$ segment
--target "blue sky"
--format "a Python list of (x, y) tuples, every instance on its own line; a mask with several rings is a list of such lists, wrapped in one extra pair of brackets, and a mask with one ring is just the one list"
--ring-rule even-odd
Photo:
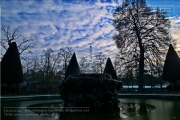
[[(32, 37), (38, 46), (35, 56), (43, 52), (41, 51), (50, 47), (55, 51), (58, 51), (60, 47), (72, 47), (75, 51), (78, 57), (85, 56), (89, 56), (89, 47), (92, 46), (93, 48), (93, 54), (99, 52), (103, 52), (108, 57), (113, 57), (118, 51), (112, 37), (115, 31), (112, 25), (112, 14), (116, 7), (122, 3), (122, 0), (30, 0), (26, 1), (20, 0), (0, 0), (1, 12), (1, 25), (9, 25), (13, 28), (19, 27), (20, 33), (27, 37), (33, 36)], [(171, 17), (172, 24), (171, 33), (174, 38), (178, 40), (180, 45), (180, 0), (158, 0), (158, 2), (155, 0), (147, 0), (147, 4), (152, 7), (156, 7), (158, 6), (163, 8), (172, 8), (172, 11), (169, 11), (168, 17)]]

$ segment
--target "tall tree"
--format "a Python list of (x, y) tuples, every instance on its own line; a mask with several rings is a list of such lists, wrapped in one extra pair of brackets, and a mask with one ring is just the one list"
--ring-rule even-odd
[(67, 70), (65, 74), (65, 79), (67, 79), (69, 75), (75, 74), (79, 74), (80, 73), (80, 69), (77, 61), (75, 53), (74, 53), (71, 59), (67, 68)]
[(117, 75), (112, 63), (110, 58), (107, 59), (107, 60), (103, 74), (110, 74), (113, 79), (118, 79)]
[[(135, 62), (138, 57), (139, 65), (139, 90), (143, 90), (144, 80), (143, 76), (144, 72), (145, 62), (147, 62), (153, 58), (157, 57), (165, 54), (162, 51), (166, 50), (171, 40), (171, 38), (168, 31), (170, 27), (170, 20), (166, 19), (164, 14), (157, 9), (155, 12), (148, 7), (144, 5), (138, 5), (141, 3), (137, 4), (138, 0), (136, 0), (134, 4), (130, 3), (129, 5), (125, 7), (121, 7), (121, 6), (117, 8), (113, 15), (114, 17), (113, 21), (113, 25), (117, 31), (117, 32), (113, 37), (114, 40), (117, 46), (120, 50), (121, 55), (125, 58), (135, 58), (128, 62)], [(156, 56), (153, 55), (156, 54)]]
[(5, 55), (4, 54), (3, 51), (4, 53), (13, 42), (16, 42), (18, 50), (19, 50), (19, 52), (21, 59), (24, 59), (25, 61), (26, 57), (22, 55), (25, 52), (31, 53), (36, 49), (36, 45), (32, 38), (33, 37), (28, 38), (24, 36), (19, 33), (19, 28), (12, 29), (10, 26), (11, 25), (4, 26), (6, 25), (3, 25), (1, 31), (2, 29), (2, 37), (0, 43), (3, 49), (1, 52), (1, 56)]
[(166, 58), (163, 69), (163, 74), (162, 76), (163, 80), (167, 80), (171, 82), (172, 83), (176, 84), (176, 81), (179, 80), (180, 80), (180, 59), (176, 52), (171, 44), (169, 45), (169, 49), (167, 53)]
[(45, 49), (47, 50), (43, 50), (43, 53), (41, 57), (41, 63), (40, 61), (41, 67), (44, 69), (41, 71), (44, 71), (44, 75), (46, 76), (44, 76), (47, 82), (49, 82), (52, 78), (52, 73), (54, 73), (56, 71), (57, 67), (56, 67), (60, 62), (61, 58), (60, 60), (60, 54), (58, 53), (54, 53), (54, 51), (50, 48)]

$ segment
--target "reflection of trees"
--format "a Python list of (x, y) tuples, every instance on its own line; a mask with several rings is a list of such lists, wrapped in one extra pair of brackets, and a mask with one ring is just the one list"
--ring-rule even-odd
[[(149, 113), (152, 111), (154, 111), (156, 109), (155, 106), (146, 104), (132, 103), (119, 103), (120, 113), (115, 112), (111, 112), (104, 114), (97, 113), (81, 112), (63, 112), (63, 110), (65, 111), (66, 109), (63, 109), (63, 102), (55, 102), (53, 103), (46, 103), (36, 104), (28, 106), (28, 110), (35, 113), (36, 114), (41, 116), (42, 115), (45, 117), (56, 118), (56, 120), (59, 116), (59, 118), (63, 118), (63, 120), (78, 120), (80, 119), (93, 120), (91, 119), (96, 120), (118, 120), (121, 118), (125, 118), (142, 115)], [(76, 107), (75, 109), (77, 109)], [(73, 110), (72, 108), (71, 110)], [(35, 108), (37, 109), (34, 109)]]
[(155, 110), (155, 106), (144, 104), (130, 103), (122, 103), (120, 106), (120, 117), (125, 118), (129, 117), (142, 115), (150, 112), (154, 110)]

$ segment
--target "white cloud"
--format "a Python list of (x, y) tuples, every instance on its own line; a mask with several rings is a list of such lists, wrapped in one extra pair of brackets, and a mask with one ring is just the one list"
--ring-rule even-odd
[(178, 42), (177, 46), (177, 50), (180, 51), (180, 33), (179, 35), (180, 31), (180, 17), (174, 17), (172, 18), (171, 19), (171, 29), (170, 29), (172, 37), (173, 37), (173, 39), (177, 40), (177, 44)]
[[(112, 39), (112, 35), (115, 33), (114, 28), (111, 24), (109, 20), (112, 19), (112, 12), (117, 5), (121, 4), (122, 0), (110, 0), (113, 2), (104, 2), (98, 1), (91, 4), (87, 2), (83, 2), (75, 3), (59, 1), (56, 3), (50, 0), (38, 1), (33, 0), (27, 1), (12, 0), (7, 2), (5, 0), (0, 2), (2, 6), (2, 24), (6, 25), (10, 25), (15, 28), (20, 27), (21, 34), (28, 37), (32, 36), (37, 43), (39, 47), (37, 52), (41, 53), (42, 50), (50, 47), (51, 48), (56, 51), (63, 46), (67, 46), (72, 47), (76, 52), (77, 50), (77, 55), (81, 56), (85, 56), (89, 55), (89, 46), (91, 45), (93, 48), (93, 54), (99, 52), (103, 52), (108, 57), (113, 56), (118, 50), (113, 40)], [(171, 30), (172, 36), (180, 42), (180, 16), (172, 21), (172, 28)]]

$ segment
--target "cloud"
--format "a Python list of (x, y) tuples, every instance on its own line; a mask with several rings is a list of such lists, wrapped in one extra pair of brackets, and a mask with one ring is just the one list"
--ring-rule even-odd
[[(58, 51), (60, 47), (64, 46), (67, 47), (72, 47), (76, 52), (78, 58), (84, 56), (89, 56), (89, 50), (90, 44), (93, 48), (93, 55), (99, 52), (103, 52), (107, 57), (114, 57), (114, 54), (118, 52), (115, 43), (112, 39), (112, 36), (115, 32), (114, 28), (112, 25), (112, 14), (115, 9), (118, 5), (122, 3), (122, 0), (83, 0), (79, 1), (65, 0), (48, 0), (40, 1), (32, 0), (28, 1), (18, 0), (11, 0), (7, 2), (6, 0), (2, 0), (0, 3), (2, 5), (1, 14), (2, 12), (1, 19), (2, 25), (10, 25), (14, 28), (19, 27), (20, 33), (27, 37), (33, 36), (32, 37), (39, 47), (33, 55), (36, 56), (41, 54), (43, 49), (51, 48), (55, 51)], [(180, 21), (180, 17), (173, 20), (171, 32), (172, 36), (180, 42), (180, 37), (178, 33), (180, 33), (179, 25)]]
[(177, 46), (176, 50), (180, 51), (180, 33), (179, 35), (180, 31), (180, 16), (178, 17), (173, 17), (169, 20), (171, 20), (171, 29), (170, 29), (172, 37), (173, 37), (173, 39), (177, 40)]

